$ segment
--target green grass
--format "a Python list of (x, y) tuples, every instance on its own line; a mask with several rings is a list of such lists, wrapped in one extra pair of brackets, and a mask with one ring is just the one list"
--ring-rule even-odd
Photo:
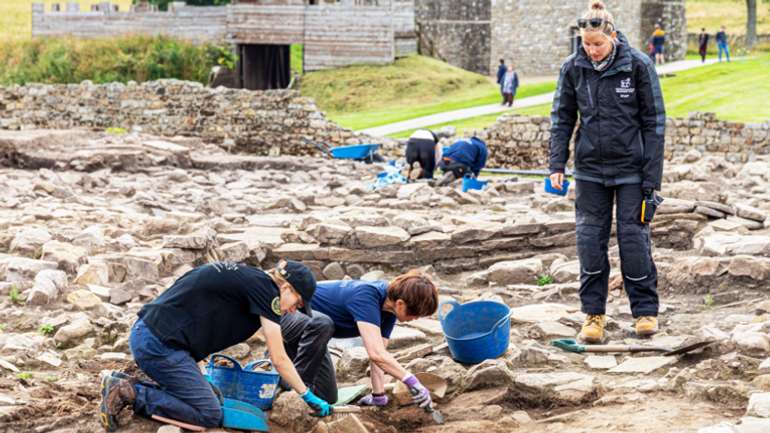
[(302, 75), (304, 70), (303, 65), (304, 55), (303, 57), (304, 47), (302, 44), (292, 44), (290, 47), (290, 66), (292, 73)]
[[(701, 28), (706, 28), (712, 35), (718, 31), (721, 25), (725, 25), (728, 34), (737, 35), (742, 35), (746, 33), (747, 8), (745, 0), (686, 0), (686, 18), (689, 33), (700, 33)], [(762, 0), (757, 0), (757, 34), (763, 34), (770, 33), (770, 2)]]
[[(767, 71), (770, 70), (770, 54), (764, 54), (746, 59), (703, 67), (677, 73), (672, 77), (662, 77), (661, 82), (668, 117), (685, 117), (692, 111), (715, 112), (720, 119), (748, 123), (760, 123), (770, 119), (770, 82)], [(492, 114), (426, 127), (431, 130), (450, 125), (456, 127), (458, 135), (468, 135), (474, 131), (479, 131), (490, 126), (499, 118), (501, 114)], [(514, 110), (515, 114), (531, 116), (550, 116), (551, 104), (545, 104), (522, 109)], [(394, 138), (406, 138), (414, 131), (404, 131), (390, 136)]]
[[(485, 76), (462, 70), (434, 59), (421, 56), (411, 56), (397, 60), (393, 65), (381, 66), (365, 65), (308, 73), (303, 79), (302, 94), (314, 98), (320, 109), (326, 112), (327, 117), (341, 125), (355, 130), (378, 126), (447, 111), (500, 102), (498, 86)], [(516, 97), (524, 97), (551, 91), (555, 88), (555, 81), (521, 86)]]

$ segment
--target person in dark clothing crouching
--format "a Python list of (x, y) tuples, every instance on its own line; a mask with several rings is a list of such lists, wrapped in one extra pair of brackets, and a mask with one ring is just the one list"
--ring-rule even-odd
[(485, 165), (488, 157), (488, 150), (485, 142), (475, 136), (468, 139), (459, 139), (443, 152), (442, 159), (439, 165), (445, 175), (435, 184), (438, 186), (443, 186), (463, 177), (467, 174), (471, 174), (476, 178)]
[(438, 138), (432, 131), (426, 130), (416, 130), (410, 137), (407, 142), (405, 155), (408, 166), (406, 178), (411, 181), (411, 174), (415, 163), (419, 164), (421, 169), (417, 179), (433, 179), (433, 175), (436, 165), (436, 147), (438, 142)]
[(340, 280), (319, 282), (312, 304), (313, 318), (297, 313), (286, 315), (281, 319), (281, 328), (287, 350), (305, 384), (315, 393), (326, 401), (333, 402), (337, 401), (337, 387), (334, 366), (326, 347), (331, 338), (348, 338), (361, 337), (370, 360), (372, 394), (366, 396), (358, 402), (362, 405), (386, 406), (388, 402), (384, 387), (384, 374), (387, 373), (406, 384), (413, 392), (413, 401), (423, 407), (431, 404), (430, 393), (416, 377), (403, 368), (387, 350), (387, 343), (397, 321), (406, 322), (434, 314), (438, 307), (438, 291), (431, 280), (417, 271), (412, 271), (397, 277), (392, 282), (380, 281)]
[(576, 195), (577, 250), (580, 263), (580, 295), (582, 310), (587, 316), (580, 337), (588, 343), (599, 343), (604, 338), (605, 316), (610, 268), (608, 249), (614, 207), (616, 208), (617, 236), (624, 287), (629, 297), (637, 335), (648, 336), (657, 332), (659, 303), (657, 288), (657, 273), (651, 252), (650, 227), (643, 203), (656, 202), (655, 191), (661, 189), (666, 118), (662, 93), (653, 61), (629, 44), (624, 35), (616, 30), (613, 18), (601, 1), (593, 1), (590, 8), (578, 22), (582, 39), (578, 51), (567, 59), (562, 66), (553, 103), (550, 148), (550, 180), (559, 189), (563, 183), (565, 166), (570, 156), (569, 145), (575, 126), (579, 119), (574, 159), (575, 163)]
[(329, 403), (318, 397), (305, 385), (284, 349), (280, 326), (281, 316), (299, 310), (309, 317), (312, 313), (310, 306), (317, 284), (310, 270), (299, 262), (281, 261), (276, 268), (268, 273), (248, 265), (230, 262), (220, 262), (203, 265), (186, 273), (156, 299), (142, 308), (130, 334), (129, 344), (136, 363), (158, 385), (140, 382), (121, 373), (109, 372), (102, 377), (101, 388), (102, 400), (99, 410), (101, 422), (108, 432), (118, 429), (117, 416), (125, 406), (131, 405), (135, 413), (149, 418), (154, 415), (206, 427), (220, 427), (223, 415), (220, 400), (196, 364), (211, 354), (247, 340), (259, 329), (263, 329), (273, 364), (281, 376), (320, 417), (332, 413)]

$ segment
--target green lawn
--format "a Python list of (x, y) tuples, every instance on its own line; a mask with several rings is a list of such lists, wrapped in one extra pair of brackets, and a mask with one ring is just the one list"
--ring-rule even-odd
[[(737, 61), (704, 67), (678, 73), (674, 76), (660, 78), (668, 117), (686, 117), (690, 112), (697, 111), (716, 112), (719, 119), (751, 123), (760, 123), (770, 119), (770, 82), (767, 75), (770, 69), (770, 53), (759, 56)], [(436, 129), (449, 125), (456, 126), (459, 135), (469, 135), (472, 131), (483, 129), (493, 124), (500, 114), (477, 117), (449, 123), (429, 126), (428, 129)], [(550, 116), (551, 104), (545, 104), (515, 111), (516, 114)], [(406, 131), (393, 135), (394, 139), (408, 137), (413, 131)]]
[[(343, 126), (356, 130), (388, 124), (437, 113), (500, 102), (498, 87), (488, 77), (463, 70), (431, 58), (420, 56), (411, 56), (397, 60), (393, 65), (379, 66), (365, 65), (308, 73), (303, 78), (302, 95), (313, 97), (329, 119)], [(520, 97), (535, 95), (552, 91), (555, 87), (555, 82), (544, 82), (533, 84), (523, 84), (519, 90)]]

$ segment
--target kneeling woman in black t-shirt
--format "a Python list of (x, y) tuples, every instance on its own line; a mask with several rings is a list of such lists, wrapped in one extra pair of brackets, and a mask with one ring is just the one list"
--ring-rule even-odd
[(136, 363), (158, 385), (143, 383), (119, 373), (104, 374), (101, 384), (100, 420), (108, 431), (117, 430), (117, 415), (126, 405), (132, 405), (135, 413), (148, 417), (156, 415), (205, 427), (219, 427), (222, 421), (222, 409), (218, 398), (196, 364), (211, 354), (247, 340), (262, 327), (272, 362), (281, 376), (319, 416), (327, 416), (332, 412), (329, 403), (315, 396), (303, 382), (284, 349), (280, 325), (281, 314), (299, 311), (311, 316), (310, 304), (316, 287), (315, 278), (307, 267), (298, 262), (282, 261), (275, 270), (268, 273), (248, 265), (229, 262), (207, 264), (192, 270), (181, 277), (155, 300), (143, 307), (131, 332), (129, 343)]

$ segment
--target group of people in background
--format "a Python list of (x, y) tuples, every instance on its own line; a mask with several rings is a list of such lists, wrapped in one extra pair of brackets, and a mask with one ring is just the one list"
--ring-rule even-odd
[(508, 107), (512, 107), (515, 95), (519, 86), (519, 79), (513, 65), (506, 65), (504, 59), (500, 59), (500, 64), (497, 73), (497, 83), (500, 87), (500, 91), (503, 98), (502, 105), (507, 105)]
[[(664, 48), (666, 38), (665, 31), (661, 28), (660, 24), (656, 24), (655, 29), (648, 42), (648, 48), (650, 57), (659, 65), (665, 63)], [(725, 26), (721, 26), (719, 31), (715, 35), (718, 51), (718, 61), (722, 62), (723, 53), (728, 63), (730, 58), (728, 38), (726, 32)], [(702, 27), (701, 32), (698, 36), (698, 46), (699, 54), (703, 63), (705, 63), (710, 39), (710, 34)]]
[[(728, 39), (725, 29), (725, 26), (721, 26), (720, 31), (715, 34), (718, 51), (718, 58), (721, 63), (723, 54), (725, 55), (727, 62), (730, 62), (730, 57)], [(698, 38), (699, 53), (703, 62), (705, 62), (710, 36), (703, 27)]]

